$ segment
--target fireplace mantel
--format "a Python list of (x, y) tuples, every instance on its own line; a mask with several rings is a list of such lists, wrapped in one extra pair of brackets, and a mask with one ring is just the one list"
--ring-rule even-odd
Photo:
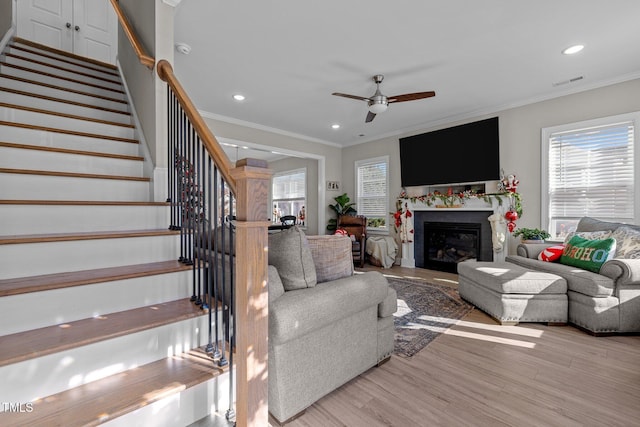
[[(502, 206), (497, 199), (492, 198), (490, 203), (478, 198), (466, 199), (464, 206), (457, 208), (440, 208), (433, 206), (429, 206), (425, 203), (417, 201), (412, 203), (410, 199), (402, 199), (402, 204), (407, 203), (407, 207), (411, 212), (426, 211), (437, 211), (440, 213), (451, 213), (454, 217), (456, 212), (473, 211), (486, 211), (488, 217), (495, 213), (503, 217), (509, 208), (508, 200), (503, 200)], [(415, 255), (415, 235), (413, 241), (402, 243), (402, 250), (401, 267), (415, 268), (416, 264)], [(493, 257), (494, 261), (504, 261), (507, 251), (507, 245), (508, 239), (505, 238), (502, 249), (500, 250), (493, 249)]]

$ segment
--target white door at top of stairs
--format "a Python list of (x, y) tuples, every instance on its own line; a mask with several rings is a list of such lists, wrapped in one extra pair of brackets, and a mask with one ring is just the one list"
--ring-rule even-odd
[(103, 0), (17, 0), (17, 35), (22, 38), (43, 44), (55, 48), (109, 63), (115, 64), (117, 49), (117, 17), (109, 1)]

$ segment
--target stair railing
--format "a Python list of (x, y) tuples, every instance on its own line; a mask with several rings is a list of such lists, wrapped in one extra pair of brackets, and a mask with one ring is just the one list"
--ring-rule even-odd
[[(213, 134), (200, 115), (173, 72), (171, 65), (165, 59), (157, 63), (157, 71), (160, 78), (167, 83), (168, 129), (168, 198), (171, 203), (171, 227), (180, 231), (181, 261), (193, 265), (193, 301), (209, 311), (209, 342), (206, 349), (219, 366), (229, 365), (230, 384), (229, 393), (230, 408), (227, 412), (227, 419), (235, 416), (237, 425), (263, 426), (268, 424), (267, 373), (268, 300), (267, 291), (267, 209), (268, 185), (271, 175), (264, 161), (245, 159), (238, 162), (234, 168)], [(234, 380), (233, 376), (234, 350), (236, 355), (237, 395), (234, 400), (233, 390)], [(221, 319), (216, 318), (220, 309)], [(232, 406), (235, 399), (236, 411)]]
[(117, 0), (110, 0), (111, 3), (115, 11), (121, 26), (141, 64), (150, 69), (153, 69), (155, 62), (154, 58), (147, 54), (143, 46), (135, 34), (132, 27), (128, 21)]

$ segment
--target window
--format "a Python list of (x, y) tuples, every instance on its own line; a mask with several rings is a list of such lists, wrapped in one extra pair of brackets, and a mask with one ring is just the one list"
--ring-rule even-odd
[(542, 203), (544, 227), (551, 233), (552, 238), (563, 239), (565, 235), (573, 230), (582, 216), (589, 216), (604, 220), (631, 223), (635, 223), (637, 190), (634, 185), (634, 177), (639, 163), (634, 149), (635, 139), (635, 130), (640, 114), (635, 113), (544, 129), (542, 135), (543, 151), (542, 155), (543, 167)]
[(368, 231), (388, 231), (388, 178), (388, 156), (383, 157), (358, 161), (355, 163), (356, 189), (356, 201), (358, 214), (367, 217), (367, 227)]
[(296, 217), (296, 224), (305, 225), (307, 220), (306, 203), (306, 168), (273, 174), (272, 183), (272, 206), (273, 210), (272, 217), (272, 222), (276, 223), (280, 223), (280, 217), (287, 215), (292, 215)]

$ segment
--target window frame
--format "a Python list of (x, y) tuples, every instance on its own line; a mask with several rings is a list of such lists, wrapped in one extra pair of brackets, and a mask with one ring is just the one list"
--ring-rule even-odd
[[(640, 217), (640, 185), (635, 185), (635, 181), (637, 181), (640, 176), (640, 111), (610, 116), (543, 128), (541, 129), (541, 135), (541, 225), (543, 229), (548, 230), (553, 234), (552, 230), (550, 230), (551, 215), (550, 211), (549, 180), (549, 161), (550, 139), (551, 135), (561, 132), (569, 132), (594, 127), (606, 126), (624, 122), (633, 122), (633, 171), (634, 175), (633, 194), (634, 195), (633, 218), (632, 223), (637, 224)], [(549, 240), (554, 240), (553, 237)]]
[[(390, 230), (389, 223), (390, 225), (389, 202), (389, 186), (390, 182), (389, 163), (389, 155), (358, 160), (354, 162), (355, 199), (356, 207), (358, 215), (364, 215), (359, 208), (360, 204), (359, 185), (359, 168), (364, 166), (382, 163), (385, 163), (385, 192), (384, 199), (385, 213), (384, 217), (385, 221), (385, 227), (378, 227), (374, 228), (367, 226), (367, 233), (376, 234), (389, 234)], [(370, 220), (368, 216), (366, 220)]]
[[(274, 198), (274, 187), (275, 178), (290, 175), (294, 175), (300, 173), (304, 173), (304, 198), (302, 199), (305, 210), (305, 217), (304, 224), (299, 224), (300, 227), (305, 229), (308, 223), (308, 218), (309, 212), (307, 208), (307, 200), (308, 190), (307, 186), (308, 182), (308, 172), (306, 166), (301, 168), (298, 168), (289, 170), (276, 172), (272, 175), (270, 193), (270, 202), (269, 206), (272, 207), (277, 202), (291, 202), (301, 200), (299, 197), (279, 198)], [(272, 223), (279, 223), (280, 221), (276, 221), (272, 214), (270, 214)], [(298, 212), (291, 213), (297, 217), (298, 217)], [(295, 224), (298, 224), (298, 219), (297, 219)]]

